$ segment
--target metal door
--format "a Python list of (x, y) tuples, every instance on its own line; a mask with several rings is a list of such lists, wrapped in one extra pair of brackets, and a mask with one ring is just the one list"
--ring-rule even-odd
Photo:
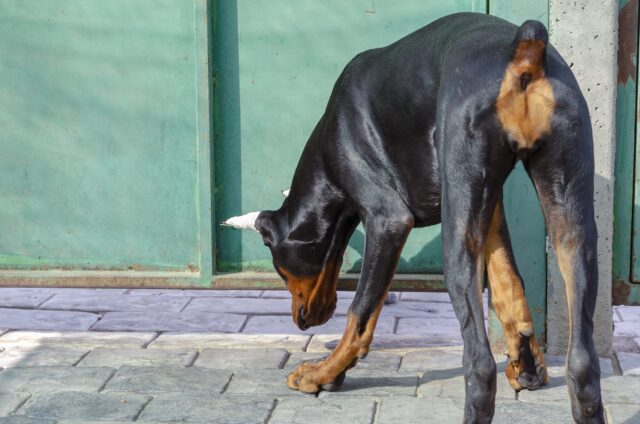
[(614, 216), (613, 275), (613, 304), (640, 304), (640, 240), (638, 229), (640, 225), (640, 199), (639, 164), (638, 160), (639, 148), (637, 126), (638, 114), (637, 58), (638, 40), (638, 0), (619, 0), (619, 9), (618, 81), (616, 111), (616, 146)]
[[(378, 0), (361, 0), (346, 2), (338, 0), (239, 0), (217, 2), (214, 30), (214, 74), (215, 206), (218, 219), (255, 210), (278, 208), (282, 201), (281, 190), (288, 188), (296, 165), (308, 137), (323, 111), (336, 78), (349, 60), (362, 50), (386, 45), (444, 15), (464, 11), (491, 13), (520, 24), (527, 19), (538, 19), (548, 25), (548, 1), (472, 0), (445, 0), (437, 2)], [(519, 165), (505, 187), (506, 207), (517, 261), (524, 279), (539, 337), (544, 331), (546, 292), (546, 264), (544, 224), (533, 187)], [(400, 277), (396, 289), (444, 289), (441, 276), (442, 264), (439, 225), (413, 231), (403, 252), (398, 270), (400, 274), (437, 274), (433, 278), (419, 279)], [(216, 227), (216, 268), (217, 272), (273, 271), (270, 255), (257, 234)], [(349, 242), (342, 271), (358, 272), (364, 244), (363, 231), (360, 227)], [(227, 287), (267, 286), (254, 281), (265, 281), (259, 272), (246, 277), (223, 277), (217, 281)], [(499, 327), (494, 325), (495, 340), (500, 338)]]
[(164, 0), (38, 0), (0, 0), (0, 93), (0, 267), (3, 284), (28, 283), (75, 285), (211, 284), (211, 252), (210, 215), (207, 41), (207, 0), (184, 1)]

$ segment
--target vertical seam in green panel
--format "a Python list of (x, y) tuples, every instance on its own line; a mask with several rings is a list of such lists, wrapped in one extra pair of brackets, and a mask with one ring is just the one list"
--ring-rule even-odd
[[(636, 197), (635, 188), (637, 175), (638, 155), (638, 90), (640, 86), (638, 83), (638, 75), (640, 75), (638, 67), (639, 63), (637, 53), (640, 46), (640, 36), (636, 36), (636, 86), (633, 115), (634, 116), (633, 133), (634, 134), (633, 141), (633, 156), (632, 175), (634, 187), (631, 193), (631, 203), (632, 207), (631, 222), (631, 258), (629, 259), (628, 282), (633, 284), (634, 280), (634, 259), (636, 256), (634, 239), (638, 236), (635, 230), (636, 217), (635, 210), (635, 205)], [(638, 26), (640, 29), (640, 17), (638, 20)]]

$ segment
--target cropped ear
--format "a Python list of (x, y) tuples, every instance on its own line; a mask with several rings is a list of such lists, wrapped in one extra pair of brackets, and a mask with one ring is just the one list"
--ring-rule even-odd
[(255, 228), (261, 235), (266, 246), (275, 246), (282, 238), (280, 229), (277, 221), (275, 211), (261, 211), (255, 222)]

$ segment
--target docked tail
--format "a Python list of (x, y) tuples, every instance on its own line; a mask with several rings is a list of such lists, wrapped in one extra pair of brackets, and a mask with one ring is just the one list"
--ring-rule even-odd
[(510, 59), (500, 89), (496, 104), (498, 117), (507, 136), (511, 149), (521, 157), (534, 151), (538, 148), (543, 137), (550, 132), (551, 120), (555, 107), (555, 100), (550, 82), (545, 77), (545, 68), (547, 52), (548, 36), (547, 29), (538, 21), (527, 21), (518, 28), (512, 45), (512, 49)]
[(548, 33), (544, 25), (538, 21), (532, 20), (528, 20), (519, 27), (511, 46), (511, 64), (519, 79), (520, 90), (525, 90), (529, 83), (544, 76), (544, 68), (546, 61), (546, 49), (548, 42)]

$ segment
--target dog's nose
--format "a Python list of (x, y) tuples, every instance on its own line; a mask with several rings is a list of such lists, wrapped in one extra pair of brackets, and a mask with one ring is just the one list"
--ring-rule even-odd
[(304, 316), (306, 313), (306, 311), (302, 305), (298, 309), (297, 317), (297, 321), (296, 323), (299, 328), (304, 331), (310, 327), (309, 323), (305, 320)]

